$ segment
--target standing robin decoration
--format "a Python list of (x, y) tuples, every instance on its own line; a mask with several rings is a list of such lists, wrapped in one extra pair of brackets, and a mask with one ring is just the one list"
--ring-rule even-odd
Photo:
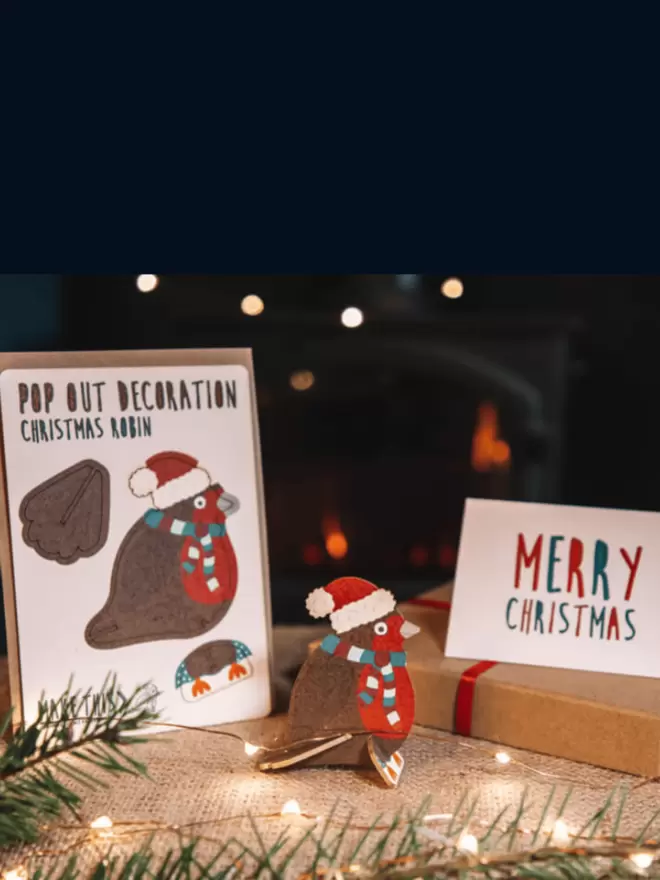
[(269, 749), (259, 768), (265, 771), (297, 766), (344, 765), (374, 767), (389, 787), (396, 787), (405, 764), (399, 749), (407, 737), (414, 722), (415, 703), (413, 687), (406, 666), (405, 639), (419, 632), (419, 628), (405, 619), (396, 609), (396, 601), (392, 593), (358, 577), (342, 577), (310, 593), (306, 604), (311, 616), (317, 618), (329, 617), (334, 633), (325, 637), (302, 667), (293, 688), (288, 718), (288, 744), (276, 749)]
[[(226, 526), (226, 519), (240, 509), (239, 501), (214, 480), (195, 458), (182, 452), (168, 451), (152, 456), (129, 477), (129, 488), (135, 497), (150, 499), (150, 508), (130, 529), (122, 541), (113, 566), (109, 596), (104, 606), (87, 624), (85, 635), (87, 643), (94, 649), (115, 649), (151, 641), (194, 638), (210, 632), (224, 619), (234, 600), (238, 584), (237, 560)], [(197, 647), (179, 664), (174, 675), (175, 685), (186, 702), (195, 702), (252, 674), (249, 648), (241, 642), (227, 639), (207, 642)]]

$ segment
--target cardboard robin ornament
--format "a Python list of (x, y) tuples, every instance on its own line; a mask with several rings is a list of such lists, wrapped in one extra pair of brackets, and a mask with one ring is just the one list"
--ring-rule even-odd
[(414, 691), (406, 666), (405, 640), (420, 630), (398, 612), (393, 594), (359, 577), (342, 577), (310, 593), (306, 604), (311, 616), (317, 618), (329, 617), (334, 633), (325, 637), (303, 665), (294, 684), (288, 718), (287, 745), (269, 750), (258, 766), (263, 771), (278, 770), (296, 766), (342, 765), (375, 768), (389, 788), (398, 785), (405, 762), (399, 751), (414, 722), (415, 704)]
[[(150, 498), (151, 505), (144, 515), (132, 526), (122, 541), (113, 565), (109, 595), (104, 606), (87, 624), (85, 638), (90, 647), (97, 649), (115, 649), (151, 641), (195, 638), (206, 634), (224, 619), (234, 601), (238, 584), (237, 560), (226, 526), (226, 518), (240, 510), (239, 500), (224, 490), (193, 457), (181, 452), (168, 451), (156, 454), (130, 476), (129, 487), (135, 497)], [(227, 639), (210, 641), (190, 651), (175, 671), (175, 686), (185, 701), (195, 702), (252, 674), (250, 649), (241, 642)]]

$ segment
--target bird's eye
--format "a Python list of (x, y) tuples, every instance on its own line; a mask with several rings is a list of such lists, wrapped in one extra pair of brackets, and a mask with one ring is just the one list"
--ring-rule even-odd
[(374, 632), (378, 635), (384, 635), (388, 632), (388, 627), (386, 623), (382, 621), (379, 622), (374, 625)]
[(194, 506), (198, 509), (202, 509), (206, 507), (206, 500), (203, 496), (199, 496), (194, 499)]

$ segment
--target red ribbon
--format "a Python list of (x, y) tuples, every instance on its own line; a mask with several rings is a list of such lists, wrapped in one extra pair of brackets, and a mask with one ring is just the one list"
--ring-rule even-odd
[(462, 673), (456, 693), (454, 727), (454, 732), (462, 736), (471, 736), (472, 720), (475, 686), (479, 676), (494, 667), (497, 663), (490, 661), (480, 661)]
[[(454, 732), (459, 735), (469, 737), (471, 733), (475, 688), (478, 677), (498, 664), (491, 661), (480, 661), (467, 669), (462, 673), (456, 692), (454, 722)], [(408, 604), (434, 608), (438, 610), (449, 611), (451, 607), (451, 603), (447, 601), (417, 598), (408, 600)]]

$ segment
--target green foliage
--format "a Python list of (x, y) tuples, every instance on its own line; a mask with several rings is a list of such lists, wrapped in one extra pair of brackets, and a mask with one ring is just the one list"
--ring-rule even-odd
[[(615, 790), (585, 826), (585, 835), (562, 848), (545, 844), (521, 850), (519, 821), (530, 805), (524, 795), (515, 812), (515, 819), (499, 827), (499, 844), (494, 845), (496, 825), (503, 819), (503, 813), (479, 838), (479, 855), (461, 852), (458, 843), (462, 832), (467, 830), (475, 807), (475, 799), (461, 798), (442, 836), (423, 822), (429, 803), (425, 801), (412, 813), (395, 817), (384, 831), (376, 818), (353, 847), (343, 846), (352, 822), (350, 815), (343, 821), (334, 820), (337, 804), (322, 824), (312, 826), (301, 835), (299, 825), (284, 829), (272, 845), (265, 842), (256, 817), (251, 820), (254, 845), (230, 838), (210, 857), (201, 855), (202, 841), (182, 839), (164, 855), (155, 855), (151, 839), (137, 853), (123, 858), (111, 849), (91, 870), (79, 871), (75, 856), (47, 870), (37, 867), (29, 876), (35, 880), (172, 880), (199, 878), (210, 880), (298, 880), (415, 880), (419, 878), (442, 880), (508, 880), (515, 877), (530, 880), (594, 880), (660, 877), (660, 869), (654, 865), (643, 871), (629, 858), (633, 853), (646, 852), (660, 856), (660, 846), (644, 836), (645, 843), (629, 838), (617, 839), (615, 835), (622, 818), (628, 792), (621, 791), (615, 804)], [(555, 792), (554, 788), (542, 806), (543, 821), (549, 814)], [(614, 822), (607, 835), (601, 828), (608, 813)], [(533, 831), (533, 841), (543, 834), (542, 821)], [(305, 865), (292, 873), (294, 856)], [(652, 829), (648, 823), (644, 834)]]
[[(189, 839), (178, 829), (177, 843), (163, 855), (161, 848), (156, 853), (153, 834), (136, 853), (126, 855), (120, 829), (113, 840), (94, 839), (98, 862), (85, 868), (79, 854), (57, 858), (36, 856), (26, 865), (29, 877), (38, 880), (244, 880), (298, 880), (413, 880), (430, 877), (439, 880), (605, 880), (660, 876), (660, 845), (651, 837), (660, 818), (659, 809), (633, 837), (618, 838), (629, 791), (616, 788), (567, 846), (553, 846), (551, 825), (564, 814), (571, 794), (570, 788), (556, 807), (554, 786), (540, 808), (540, 819), (528, 833), (521, 826), (532, 807), (527, 790), (516, 807), (505, 808), (480, 835), (478, 854), (460, 851), (461, 834), (475, 831), (476, 798), (465, 792), (441, 830), (424, 820), (431, 802), (429, 798), (415, 810), (395, 816), (384, 828), (378, 815), (355, 842), (351, 815), (339, 820), (337, 803), (323, 822), (302, 829), (298, 823), (286, 824), (274, 843), (267, 842), (258, 817), (251, 817), (252, 838), (250, 843), (230, 837), (209, 856), (209, 839)], [(147, 775), (146, 767), (131, 756), (123, 746), (145, 740), (134, 735), (159, 719), (150, 707), (154, 696), (148, 685), (139, 688), (127, 699), (113, 678), (108, 678), (99, 694), (66, 691), (57, 701), (41, 701), (36, 721), (15, 731), (0, 759), (0, 847), (36, 842), (42, 825), (67, 810), (76, 815), (80, 796), (68, 786), (73, 782), (87, 786), (108, 785), (103, 776)], [(642, 871), (630, 856), (643, 851), (659, 858)], [(8, 715), (0, 725), (2, 735), (7, 734), (11, 721)], [(5, 864), (12, 855), (5, 850)]]
[[(149, 685), (140, 686), (128, 697), (123, 695), (114, 677), (109, 675), (99, 693), (66, 690), (58, 700), (40, 700), (36, 719), (28, 726), (23, 724), (12, 733), (5, 750), (0, 756), (0, 847), (34, 842), (38, 839), (40, 826), (67, 810), (75, 815), (81, 797), (69, 787), (72, 780), (89, 788), (107, 784), (98, 773), (147, 775), (146, 767), (128, 754), (123, 747), (127, 742), (145, 741), (130, 734), (157, 720), (158, 716), (150, 707), (154, 697)], [(11, 710), (0, 723), (0, 735), (4, 737), (12, 724)]]

